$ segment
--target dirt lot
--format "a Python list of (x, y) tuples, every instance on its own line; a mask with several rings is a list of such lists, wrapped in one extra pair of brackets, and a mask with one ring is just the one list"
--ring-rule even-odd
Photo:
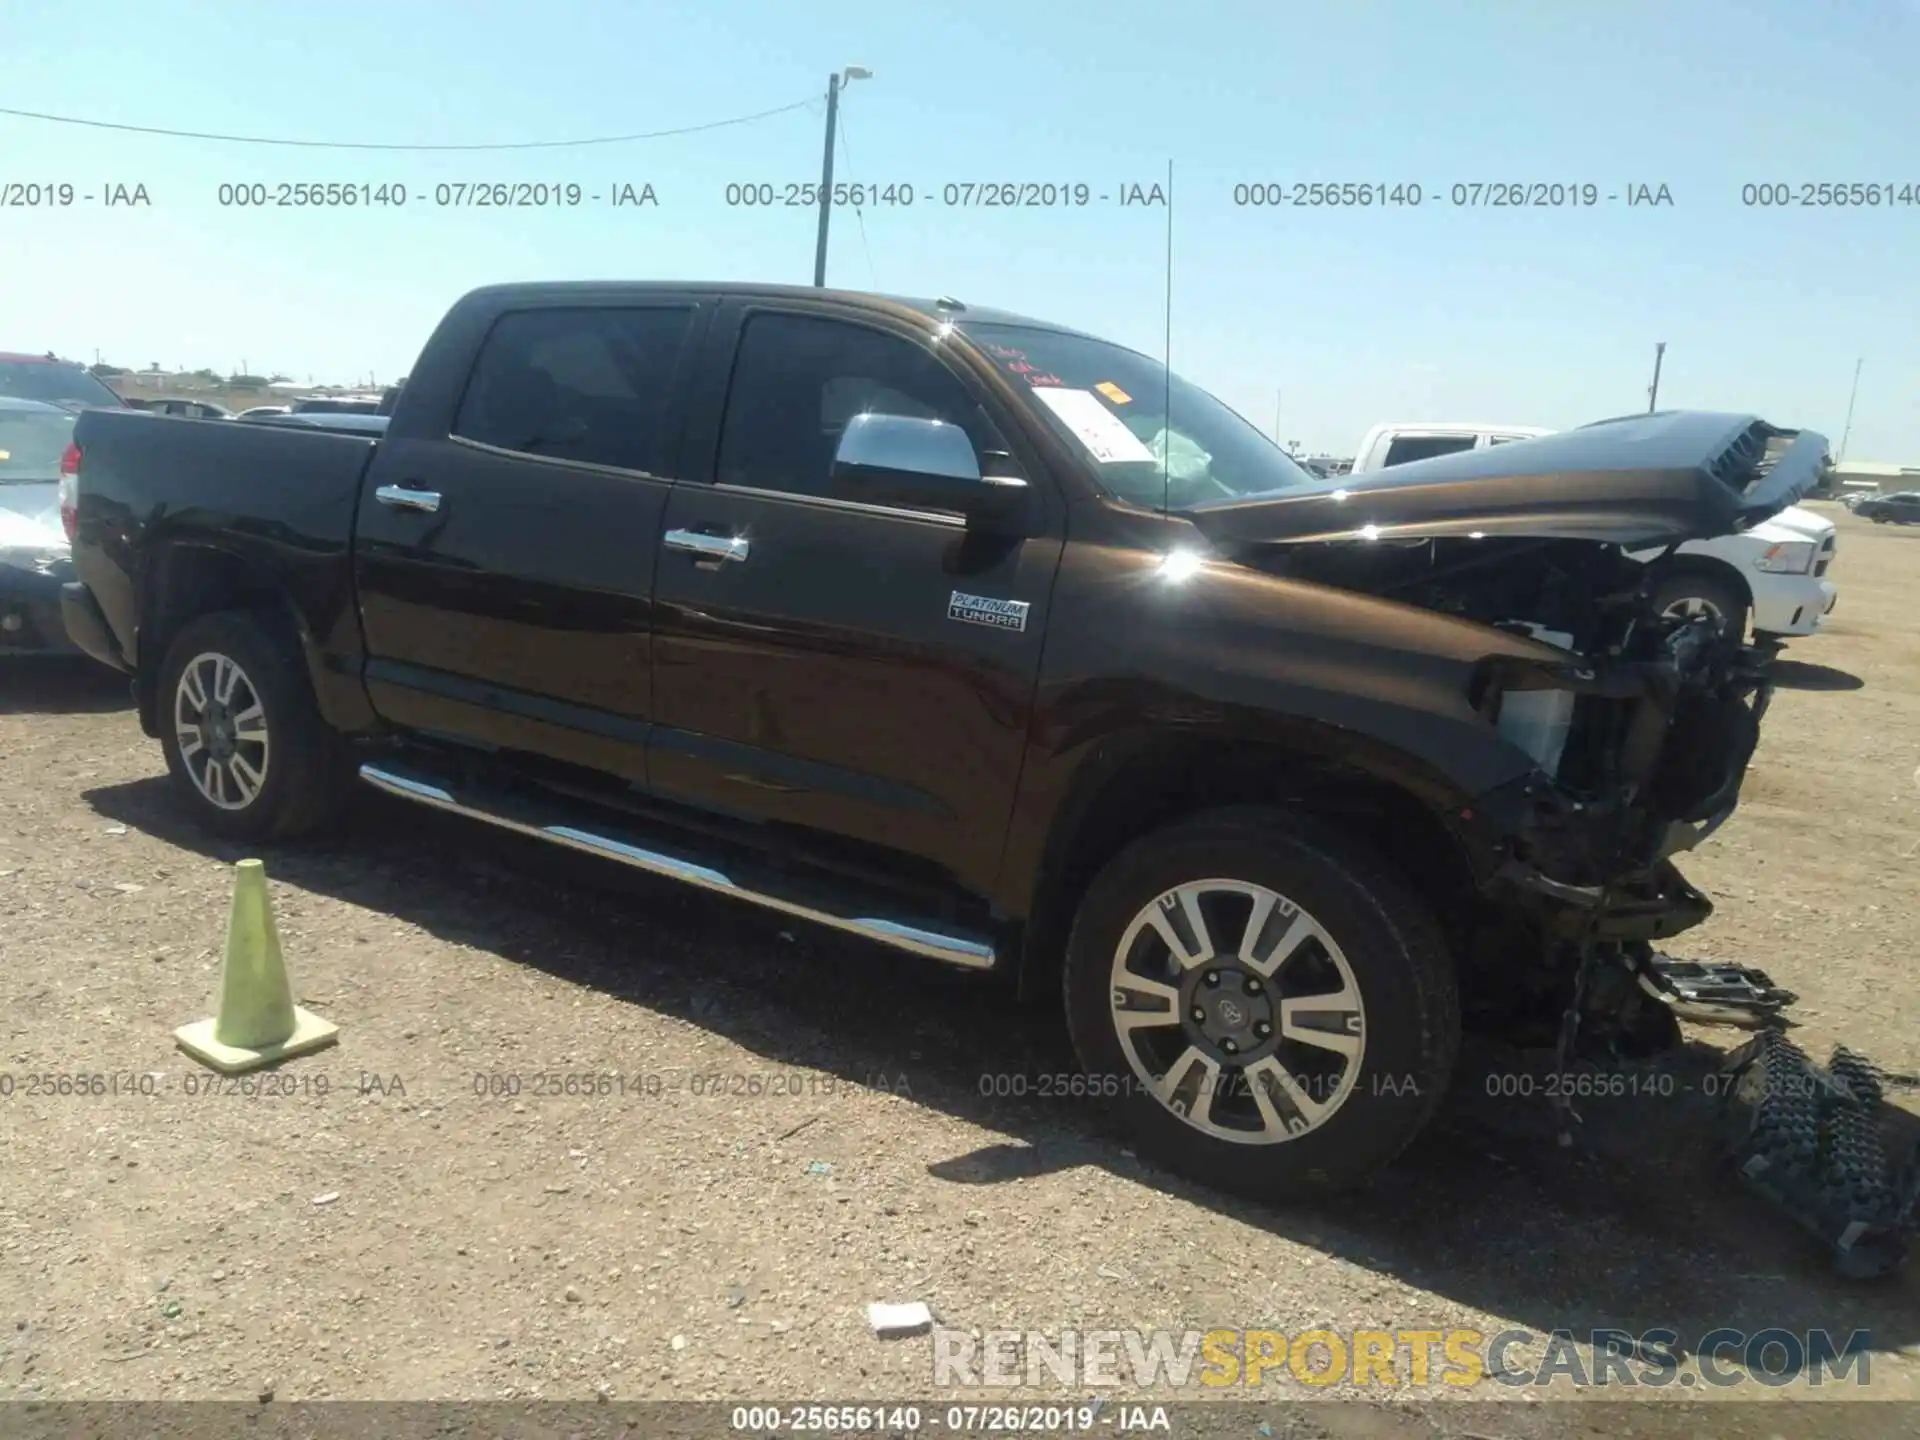
[[(1329, 1211), (1275, 1211), (1224, 1199), (1136, 1163), (1083, 1102), (988, 1097), (995, 1075), (1046, 1076), (1069, 1067), (1061, 1026), (968, 979), (369, 794), (339, 839), (263, 852), (301, 1002), (342, 1026), (341, 1046), (280, 1072), (294, 1094), (185, 1093), (201, 1073), (172, 1048), (172, 1028), (211, 1012), (231, 883), (229, 851), (184, 825), (115, 678), (69, 667), (0, 673), (0, 1068), (17, 1082), (0, 1106), (0, 1397), (312, 1400), (316, 1398), (892, 1398), (933, 1395), (930, 1340), (877, 1341), (863, 1315), (869, 1300), (925, 1300), (945, 1324), (984, 1330), (1122, 1327), (1592, 1329), (1871, 1331), (1871, 1395), (1920, 1400), (1920, 1277), (1867, 1286), (1831, 1279), (1820, 1254), (1711, 1167), (1699, 1101), (1638, 1099), (1597, 1116), (1593, 1154), (1555, 1151), (1537, 1102), (1489, 1101), (1478, 1056), (1442, 1122), (1374, 1191)], [(1675, 952), (1757, 963), (1804, 997), (1798, 1013), (1817, 1055), (1842, 1038), (1892, 1070), (1920, 1070), (1915, 857), (1920, 851), (1920, 531), (1873, 527), (1839, 511), (1841, 601), (1829, 634), (1794, 645), (1742, 812), (1686, 866), (1721, 908)], [(1349, 1434), (1487, 1428), (1424, 1390), (1394, 1411), (1357, 1407)], [(28, 1075), (115, 1075), (155, 1094), (28, 1096)], [(546, 1074), (626, 1076), (626, 1095), (535, 1094)], [(1864, 1392), (1832, 1384), (1715, 1392), (1758, 1400)], [(1267, 1392), (1290, 1399), (1360, 1394), (1287, 1383)], [(1786, 1433), (1787, 1415), (1767, 1405), (1754, 1433)]]

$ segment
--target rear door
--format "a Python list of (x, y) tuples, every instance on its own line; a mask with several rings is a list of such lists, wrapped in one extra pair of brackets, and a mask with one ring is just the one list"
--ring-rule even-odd
[(845, 421), (860, 410), (938, 418), (963, 427), (980, 452), (1006, 449), (981, 381), (945, 361), (911, 325), (801, 301), (730, 301), (713, 330), (713, 396), (696, 463), (669, 499), (656, 591), (655, 720), (648, 769), (655, 790), (720, 812), (806, 827), (920, 857), (936, 872), (983, 891), (995, 875), (1019, 773), (1062, 532), (1064, 510), (1048, 476), (1028, 475), (1036, 503), (1027, 538), (985, 540), (951, 515), (848, 501), (827, 494), (831, 462)]
[(360, 504), (356, 547), (368, 690), (382, 716), (408, 727), (567, 761), (636, 780), (644, 778), (644, 743), (651, 710), (650, 601), (658, 532), (677, 461), (687, 364), (713, 306), (697, 297), (655, 293), (642, 300), (540, 304), (494, 316), (458, 401), (424, 433), (416, 424), (384, 441)]

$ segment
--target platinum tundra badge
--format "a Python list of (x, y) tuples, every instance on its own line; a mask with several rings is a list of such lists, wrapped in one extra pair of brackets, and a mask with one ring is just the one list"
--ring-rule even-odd
[(947, 616), (952, 620), (1023, 632), (1027, 624), (1029, 602), (989, 598), (955, 591), (951, 594)]

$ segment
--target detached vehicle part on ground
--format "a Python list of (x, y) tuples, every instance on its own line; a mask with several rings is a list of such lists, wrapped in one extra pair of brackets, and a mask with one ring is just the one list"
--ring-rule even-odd
[[(1669, 553), (1656, 548), (1635, 553), (1635, 558), (1659, 567), (1651, 583), (1655, 607), (1661, 614), (1684, 617), (1705, 616), (1744, 637), (1750, 624), (1757, 637), (1780, 640), (1817, 634), (1836, 605), (1838, 591), (1829, 576), (1838, 543), (1835, 522), (1808, 509), (1792, 505), (1746, 528), (1720, 535), (1689, 539)], [(1467, 423), (1376, 425), (1361, 441), (1352, 473), (1362, 475), (1436, 456), (1512, 443), (1555, 433), (1538, 427), (1480, 425)], [(1815, 486), (1831, 475), (1831, 461), (1824, 461)]]
[(1735, 414), (1643, 416), (1331, 483), (1306, 473), (1236, 413), (1144, 356), (1086, 335), (995, 311), (801, 288), (617, 283), (495, 286), (460, 300), (425, 348), (381, 436), (95, 412), (81, 418), (67, 514), (79, 577), (64, 593), (69, 629), (91, 653), (126, 670), (185, 804), (218, 834), (255, 840), (310, 830), (337, 808), (352, 773), (379, 789), (969, 968), (1005, 972), (1032, 996), (1061, 996), (1081, 1061), (1152, 1157), (1218, 1186), (1275, 1197), (1337, 1190), (1372, 1176), (1416, 1136), (1443, 1097), (1464, 1025), (1632, 1055), (1672, 1042), (1678, 1027), (1651, 946), (1710, 913), (1672, 861), (1732, 813), (1768, 698), (1767, 651), (1657, 608), (1629, 547), (1668, 547), (1761, 524), (1815, 482), (1826, 441)]

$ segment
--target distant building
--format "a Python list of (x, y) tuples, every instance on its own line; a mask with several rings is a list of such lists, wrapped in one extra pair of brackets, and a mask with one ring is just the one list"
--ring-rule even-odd
[(1837, 462), (1832, 475), (1834, 487), (1839, 493), (1892, 491), (1920, 488), (1920, 466), (1906, 466), (1877, 462), (1851, 460)]

